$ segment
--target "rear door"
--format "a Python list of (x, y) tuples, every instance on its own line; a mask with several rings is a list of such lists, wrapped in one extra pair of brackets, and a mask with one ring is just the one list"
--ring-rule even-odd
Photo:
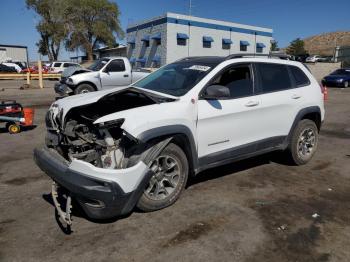
[[(270, 143), (264, 144), (267, 146), (274, 146), (283, 142), (284, 138), (288, 135), (296, 115), (302, 107), (304, 99), (304, 94), (302, 86), (306, 86), (309, 84), (308, 79), (303, 72), (301, 72), (306, 78), (303, 85), (297, 85), (290, 66), (282, 64), (272, 63), (255, 63), (254, 65), (256, 69), (259, 92), (261, 95), (261, 104), (259, 113), (260, 117), (259, 126), (259, 130), (264, 138), (270, 139)], [(301, 70), (297, 67), (293, 66), (293, 70), (297, 70), (299, 74)]]
[(241, 153), (247, 153), (246, 150), (255, 151), (251, 146), (249, 149), (249, 143), (259, 140), (261, 136), (258, 124), (259, 122), (260, 97), (254, 94), (254, 76), (251, 64), (242, 64), (229, 66), (216, 76), (213, 79), (208, 85), (223, 85), (229, 88), (230, 92), (230, 98), (223, 100), (208, 100), (200, 99), (198, 102), (198, 121), (197, 126), (198, 152), (201, 164), (206, 164), (223, 160), (223, 158), (231, 158), (236, 148), (242, 148)]
[(103, 89), (104, 88), (110, 88), (118, 86), (125, 86), (130, 84), (131, 82), (131, 73), (128, 69), (123, 59), (115, 59), (111, 61), (106, 66), (100, 73), (101, 81)]

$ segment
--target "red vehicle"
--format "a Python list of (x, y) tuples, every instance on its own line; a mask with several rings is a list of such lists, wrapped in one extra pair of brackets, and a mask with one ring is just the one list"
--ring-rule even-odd
[[(26, 68), (22, 70), (22, 73), (25, 73), (30, 72), (32, 74), (38, 74), (38, 67), (36, 66), (33, 66)], [(46, 74), (49, 73), (49, 68), (47, 66), (43, 66), (42, 69), (42, 73)]]
[(20, 104), (15, 101), (1, 101), (0, 104), (0, 123), (6, 123), (6, 129), (7, 129), (9, 133), (14, 134), (19, 133), (21, 129), (21, 126), (33, 126), (34, 109), (28, 108), (23, 108), (21, 104)]

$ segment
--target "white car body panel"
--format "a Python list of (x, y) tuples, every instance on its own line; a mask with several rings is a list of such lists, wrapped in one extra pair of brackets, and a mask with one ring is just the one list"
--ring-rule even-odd
[[(150, 105), (109, 114), (97, 119), (94, 124), (106, 122), (118, 119), (125, 119), (121, 128), (137, 139), (145, 131), (160, 127), (171, 125), (184, 125), (191, 131), (195, 140), (198, 158), (217, 152), (262, 140), (266, 138), (284, 136), (288, 135), (296, 116), (301, 109), (311, 106), (318, 106), (321, 111), (321, 120), (324, 120), (324, 111), (323, 98), (317, 82), (308, 70), (298, 62), (277, 59), (249, 58), (240, 58), (232, 60), (224, 61), (213, 70), (185, 95), (179, 98), (149, 90), (145, 91), (171, 98), (176, 98), (176, 101)], [(308, 86), (236, 99), (232, 99), (211, 101), (198, 99), (198, 95), (205, 85), (221, 70), (230, 64), (258, 62), (293, 65), (298, 67), (307, 75), (311, 82)], [(56, 101), (54, 110), (56, 115), (62, 109), (64, 110), (63, 117), (71, 108), (96, 102), (106, 95), (129, 87), (121, 87), (102, 91), (69, 97)], [(75, 76), (79, 78), (84, 74)]]

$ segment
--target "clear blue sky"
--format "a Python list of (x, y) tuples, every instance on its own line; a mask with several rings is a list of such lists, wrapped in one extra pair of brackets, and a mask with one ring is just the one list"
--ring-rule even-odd
[[(298, 37), (306, 37), (324, 32), (339, 31), (350, 31), (350, 0), (246, 0), (192, 0), (193, 4), (192, 13), (195, 16), (229, 21), (246, 24), (272, 28), (274, 31), (273, 37), (278, 41), (280, 47), (285, 47), (292, 40)], [(1, 0), (0, 4), (0, 44), (28, 45), (30, 61), (38, 58), (37, 49), (35, 44), (38, 40), (39, 36), (35, 28), (36, 18), (34, 13), (26, 9), (24, 0)], [(188, 14), (189, 0), (115, 0), (118, 4), (121, 11), (121, 15), (120, 19), (124, 30), (129, 22), (135, 22), (163, 14), (166, 12), (172, 12)], [(70, 55), (65, 51), (61, 53), (61, 59), (67, 59)]]

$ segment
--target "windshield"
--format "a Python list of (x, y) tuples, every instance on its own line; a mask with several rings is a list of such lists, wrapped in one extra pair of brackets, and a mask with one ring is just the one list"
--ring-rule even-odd
[(350, 74), (350, 70), (341, 69), (337, 69), (339, 70), (335, 70), (332, 74), (331, 72), (331, 75), (337, 75)]
[(134, 86), (159, 92), (175, 96), (181, 96), (185, 94), (190, 90), (213, 69), (217, 64), (204, 63), (192, 62), (180, 62), (167, 65), (153, 73), (134, 84)]
[(92, 64), (87, 68), (93, 71), (99, 71), (101, 69), (108, 63), (109, 59), (108, 58), (105, 58), (97, 60)]

